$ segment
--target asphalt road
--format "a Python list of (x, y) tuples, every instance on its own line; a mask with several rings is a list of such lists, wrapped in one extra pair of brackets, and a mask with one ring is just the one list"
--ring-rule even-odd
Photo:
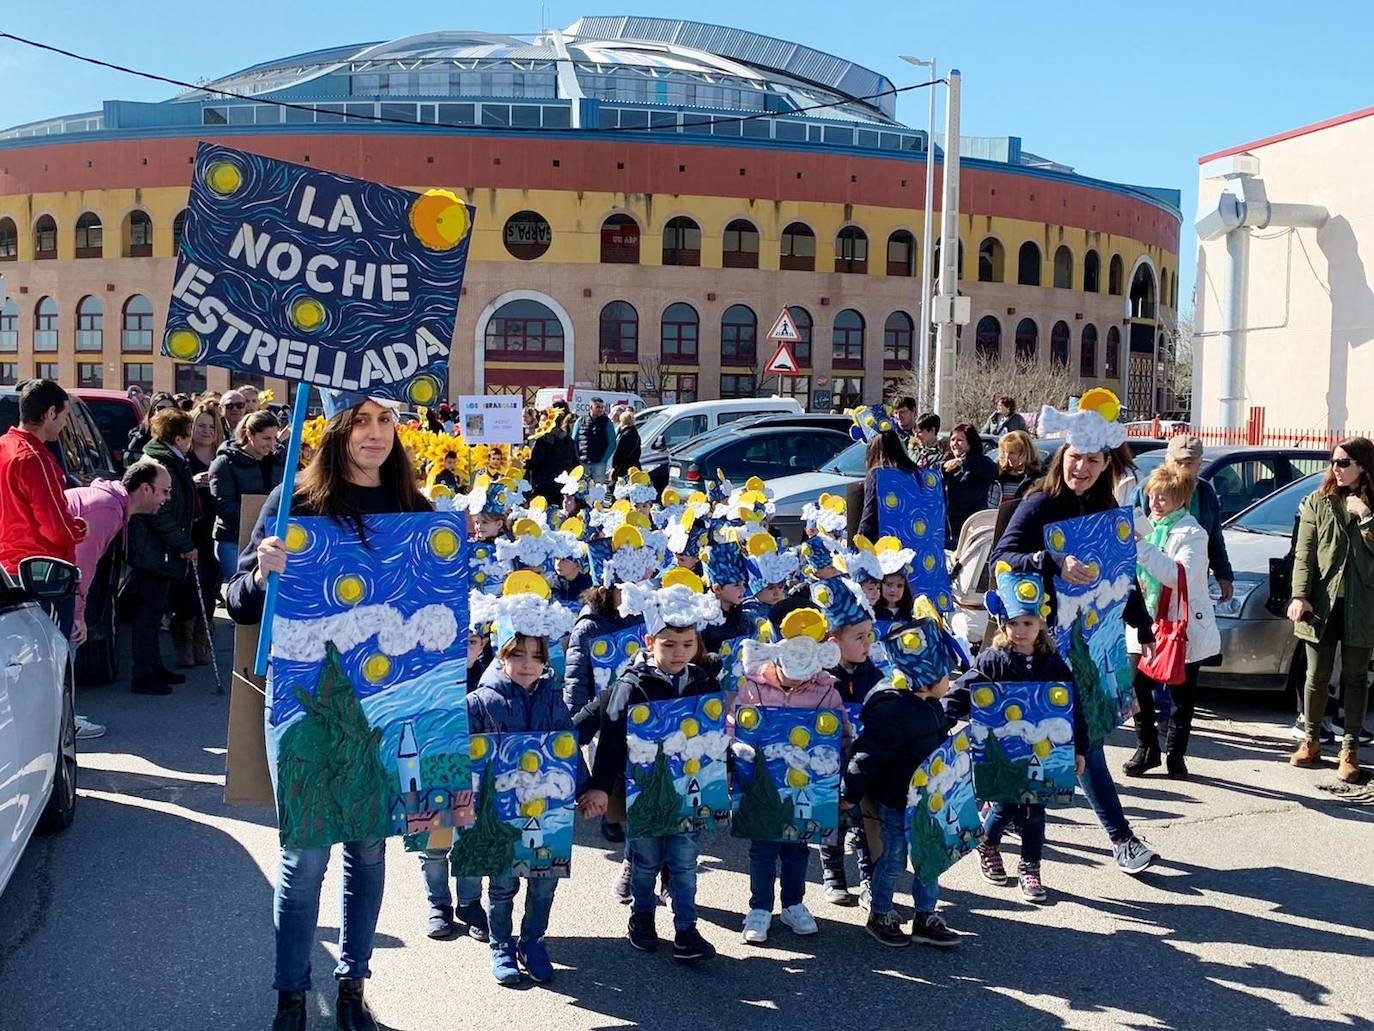
[[(745, 946), (738, 936), (748, 897), (744, 846), (723, 834), (705, 836), (699, 892), (703, 933), (722, 951), (718, 961), (692, 970), (633, 952), (623, 936), (627, 913), (609, 894), (616, 863), (592, 827), (580, 828), (572, 878), (559, 886), (549, 938), (559, 976), (548, 988), (502, 989), (491, 979), (485, 946), (467, 939), (434, 943), (423, 933), (426, 908), (417, 861), (393, 839), (369, 997), (386, 1026), (397, 1029), (755, 1027), (936, 1025), (955, 1028), (1196, 1029), (1374, 1027), (1374, 790), (1336, 795), (1333, 769), (1300, 772), (1285, 765), (1287, 710), (1252, 698), (1205, 696), (1187, 784), (1156, 777), (1122, 784), (1128, 816), (1165, 861), (1137, 880), (1114, 868), (1104, 835), (1085, 806), (1051, 811), (1044, 876), (1052, 901), (1039, 909), (983, 882), (970, 858), (942, 877), (945, 915), (966, 937), (959, 952), (883, 949), (860, 930), (862, 911), (825, 905), (814, 857), (807, 901), (822, 925), (819, 936), (801, 940), (776, 923), (767, 947)], [(168, 698), (134, 697), (123, 685), (81, 690), (79, 710), (110, 726), (109, 736), (83, 746), (78, 819), (67, 833), (34, 841), (0, 902), (0, 1028), (77, 1030), (266, 1029), (273, 1015), (271, 894), (277, 853), (273, 814), (267, 809), (225, 806), (222, 794), (227, 699), (213, 694), (209, 672), (200, 672)], [(315, 966), (314, 1027), (331, 1028), (339, 894), (337, 858), (325, 884)], [(1127, 734), (1120, 731), (1109, 753), (1115, 766), (1126, 757)], [(227, 666), (228, 627), (221, 626), (221, 668)], [(1016, 838), (1004, 850), (1014, 866)]]

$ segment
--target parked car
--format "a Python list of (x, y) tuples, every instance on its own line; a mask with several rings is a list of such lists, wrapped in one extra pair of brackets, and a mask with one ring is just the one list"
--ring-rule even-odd
[(77, 763), (73, 670), (66, 641), (41, 603), (57, 601), (74, 591), (79, 573), (75, 566), (55, 559), (32, 558), (22, 561), (17, 577), (0, 573), (0, 708), (0, 857), (0, 895), (4, 889), (34, 831), (61, 831), (71, 824), (75, 816)]
[[(1209, 481), (1218, 495), (1223, 520), (1228, 519), (1279, 489), (1312, 473), (1325, 470), (1330, 460), (1330, 449), (1231, 446), (1205, 449), (1199, 473), (1200, 478)], [(1163, 449), (1137, 455), (1138, 479), (1142, 485), (1153, 470), (1165, 461), (1166, 455)]]
[(775, 510), (771, 522), (794, 544), (800, 543), (804, 535), (802, 511), (807, 504), (814, 503), (824, 492), (843, 496), (851, 483), (862, 483), (866, 471), (865, 456), (867, 444), (853, 443), (815, 471), (787, 475), (766, 481), (767, 488), (773, 490)]
[(711, 435), (672, 452), (669, 464), (669, 484), (685, 491), (698, 490), (719, 471), (736, 485), (753, 476), (767, 480), (791, 473), (815, 471), (853, 443), (847, 430), (812, 422), (789, 426), (755, 425)]
[(669, 453), (712, 429), (754, 416), (785, 413), (800, 414), (803, 406), (795, 398), (774, 397), (770, 398), (727, 399), (666, 405), (644, 410), (637, 414), (636, 424), (641, 440), (641, 469), (650, 470), (667, 462)]
[(126, 464), (125, 453), (132, 429), (141, 423), (145, 414), (142, 406), (125, 392), (111, 390), (80, 388), (68, 392), (83, 401), (110, 453), (114, 469), (122, 474)]

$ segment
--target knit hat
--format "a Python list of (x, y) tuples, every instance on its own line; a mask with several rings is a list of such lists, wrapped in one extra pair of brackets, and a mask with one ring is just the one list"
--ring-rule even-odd
[(785, 616), (779, 628), (781, 640), (775, 641), (746, 640), (741, 647), (741, 656), (744, 667), (749, 674), (756, 674), (766, 663), (775, 662), (783, 677), (796, 681), (806, 681), (840, 661), (839, 645), (827, 640), (829, 625), (819, 609), (806, 607), (794, 610)]
[(532, 570), (520, 570), (509, 575), (499, 596), (484, 594), (478, 591), (470, 592), (469, 600), (471, 621), (490, 621), (494, 626), (494, 645), (498, 649), (518, 634), (555, 641), (571, 631), (577, 617), (566, 608), (550, 600), (552, 592), (546, 578)]
[(712, 586), (722, 586), (730, 584), (747, 585), (748, 577), (744, 554), (738, 542), (709, 543), (703, 550), (701, 555), (707, 582)]
[(847, 503), (844, 497), (823, 492), (814, 504), (809, 502), (803, 506), (802, 516), (807, 530), (827, 534), (833, 537), (842, 537), (847, 531)]
[(857, 441), (867, 441), (880, 433), (895, 429), (895, 422), (892, 408), (884, 404), (871, 404), (873, 405), (856, 407), (849, 412), (854, 422), (850, 431), (851, 437)]
[(838, 577), (822, 582), (816, 582), (809, 585), (812, 600), (824, 616), (832, 632), (867, 621), (875, 621), (875, 614), (858, 583), (846, 577)]
[(985, 593), (985, 602), (988, 614), (1000, 623), (1025, 615), (1033, 615), (1046, 620), (1050, 614), (1051, 610), (1042, 578), (1038, 574), (1001, 571), (996, 575), (996, 588)]
[(622, 616), (642, 616), (647, 634), (658, 634), (667, 627), (702, 629), (723, 619), (719, 602), (705, 587), (701, 579), (689, 570), (678, 568), (664, 574), (661, 585), (656, 587), (652, 582), (620, 584), (621, 601), (618, 609)]
[(1065, 412), (1047, 405), (1042, 407), (1037, 426), (1038, 433), (1043, 437), (1063, 433), (1071, 447), (1084, 452), (1113, 450), (1125, 442), (1126, 436), (1125, 426), (1117, 421), (1121, 410), (1120, 399), (1112, 392), (1104, 388), (1092, 388), (1084, 393), (1078, 402), (1077, 409)]
[(803, 562), (803, 569), (807, 576), (815, 576), (819, 570), (836, 565), (836, 556), (842, 549), (842, 543), (821, 533), (805, 538), (799, 549)]
[(771, 534), (761, 531), (749, 536), (745, 544), (746, 565), (749, 575), (749, 589), (752, 594), (756, 594), (770, 586), (784, 583), (800, 570), (800, 559), (793, 549), (779, 549), (776, 541)]

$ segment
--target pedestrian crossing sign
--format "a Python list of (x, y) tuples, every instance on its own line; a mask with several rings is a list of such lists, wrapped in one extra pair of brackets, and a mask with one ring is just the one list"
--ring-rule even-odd
[(778, 342), (796, 343), (801, 340), (800, 333), (795, 321), (789, 311), (784, 307), (767, 336), (768, 339)]

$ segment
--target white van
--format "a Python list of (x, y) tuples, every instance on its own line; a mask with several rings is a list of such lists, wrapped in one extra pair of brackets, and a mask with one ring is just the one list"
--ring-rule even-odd
[(578, 387), (580, 388), (541, 388), (536, 392), (535, 406), (538, 411), (545, 411), (558, 401), (565, 401), (574, 415), (581, 417), (587, 413), (594, 398), (600, 397), (608, 411), (619, 405), (629, 405), (637, 412), (645, 407), (645, 401), (638, 395), (630, 392)]
[(660, 406), (648, 409), (637, 416), (637, 427), (640, 433), (642, 453), (641, 467), (645, 468), (666, 457), (667, 452), (712, 429), (748, 416), (767, 414), (802, 414), (803, 408), (797, 398), (775, 396), (762, 398), (719, 399)]

